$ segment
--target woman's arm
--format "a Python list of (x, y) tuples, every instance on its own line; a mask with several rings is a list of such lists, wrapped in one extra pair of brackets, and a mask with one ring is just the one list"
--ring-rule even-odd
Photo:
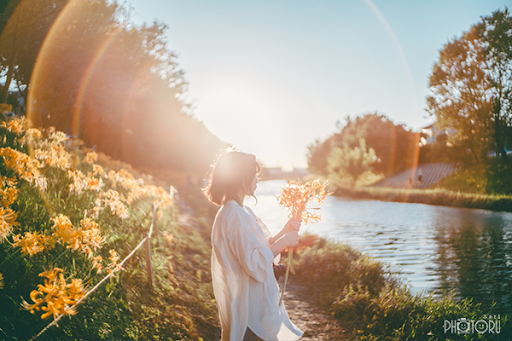
[(274, 259), (278, 255), (287, 247), (291, 247), (296, 246), (299, 242), (299, 236), (297, 231), (293, 231), (285, 234), (269, 246), (274, 256)]
[(299, 231), (301, 223), (301, 218), (291, 218), (285, 225), (281, 231), (273, 237), (272, 236), (269, 240), (269, 244), (272, 245), (287, 233), (295, 231)]

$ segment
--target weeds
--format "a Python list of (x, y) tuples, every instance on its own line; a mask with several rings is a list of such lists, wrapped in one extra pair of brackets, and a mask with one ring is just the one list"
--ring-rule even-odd
[[(512, 327), (507, 322), (508, 316), (500, 316), (500, 334), (479, 334), (475, 333), (466, 335), (445, 333), (445, 319), (450, 321), (464, 318), (477, 321), (493, 311), (483, 312), (479, 304), (474, 304), (469, 300), (456, 301), (448, 295), (439, 300), (430, 295), (413, 295), (396, 275), (391, 275), (386, 266), (379, 262), (354, 250), (346, 245), (311, 236), (306, 236), (302, 239), (311, 245), (306, 248), (299, 248), (296, 264), (297, 278), (307, 287), (316, 303), (328, 310), (339, 320), (343, 327), (352, 332), (352, 336), (360, 340), (441, 340), (445, 339), (460, 340), (475, 338), (490, 340), (499, 340), (512, 333)], [(311, 244), (312, 237), (315, 241)]]

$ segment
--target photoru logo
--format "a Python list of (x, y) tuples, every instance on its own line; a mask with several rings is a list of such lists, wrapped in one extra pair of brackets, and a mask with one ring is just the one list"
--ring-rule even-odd
[(460, 318), (456, 320), (444, 320), (444, 333), (459, 334), (472, 334), (474, 333), (483, 334), (487, 333), (492, 334), (500, 334), (500, 315), (487, 315), (477, 321), (464, 318)]

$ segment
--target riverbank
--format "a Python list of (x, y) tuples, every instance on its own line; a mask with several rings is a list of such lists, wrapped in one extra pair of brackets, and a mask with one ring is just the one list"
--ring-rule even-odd
[[(486, 331), (482, 332), (487, 340), (503, 340), (505, 336), (512, 335), (512, 330), (507, 315), (493, 315), (492, 307), (488, 312), (468, 299), (456, 301), (449, 295), (439, 299), (430, 295), (412, 294), (399, 276), (391, 273), (386, 265), (353, 249), (348, 245), (331, 241), (311, 235), (302, 236), (294, 261), (296, 268), (296, 275), (290, 277), (289, 283), (298, 282), (301, 289), (300, 297), (329, 313), (336, 321), (335, 326), (340, 333), (337, 339), (350, 340), (468, 340), (467, 335), (446, 329), (446, 321), (454, 321), (464, 319), (477, 321), (486, 320), (481, 324), (493, 325), (499, 322), (499, 331), (495, 329), (493, 333)], [(477, 336), (477, 331), (470, 333)]]
[(512, 212), (512, 196), (508, 195), (490, 195), (466, 193), (451, 191), (444, 189), (402, 189), (366, 186), (365, 187), (345, 188), (336, 188), (332, 190), (332, 195), (342, 197), (347, 197), (355, 199), (367, 199), (396, 202), (421, 203), (431, 205), (436, 205), (465, 208), (482, 209), (497, 211), (501, 211)]

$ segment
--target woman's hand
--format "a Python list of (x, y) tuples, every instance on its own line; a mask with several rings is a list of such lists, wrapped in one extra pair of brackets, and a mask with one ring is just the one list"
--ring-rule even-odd
[(293, 231), (299, 231), (302, 221), (302, 219), (300, 218), (292, 218), (288, 220), (283, 229), (283, 231), (285, 234)]
[(299, 244), (299, 235), (297, 231), (293, 231), (285, 234), (272, 244), (270, 245), (270, 249), (272, 250), (274, 257), (275, 257), (282, 252), (285, 248), (289, 247), (293, 247)]
[(281, 238), (285, 239), (286, 248), (287, 247), (293, 247), (299, 244), (299, 235), (297, 231), (293, 231), (288, 233), (287, 233)]
[(272, 236), (269, 240), (269, 244), (271, 245), (282, 237), (286, 234), (292, 232), (298, 232), (300, 228), (302, 222), (301, 218), (290, 218), (283, 228), (278, 234), (273, 237)]

